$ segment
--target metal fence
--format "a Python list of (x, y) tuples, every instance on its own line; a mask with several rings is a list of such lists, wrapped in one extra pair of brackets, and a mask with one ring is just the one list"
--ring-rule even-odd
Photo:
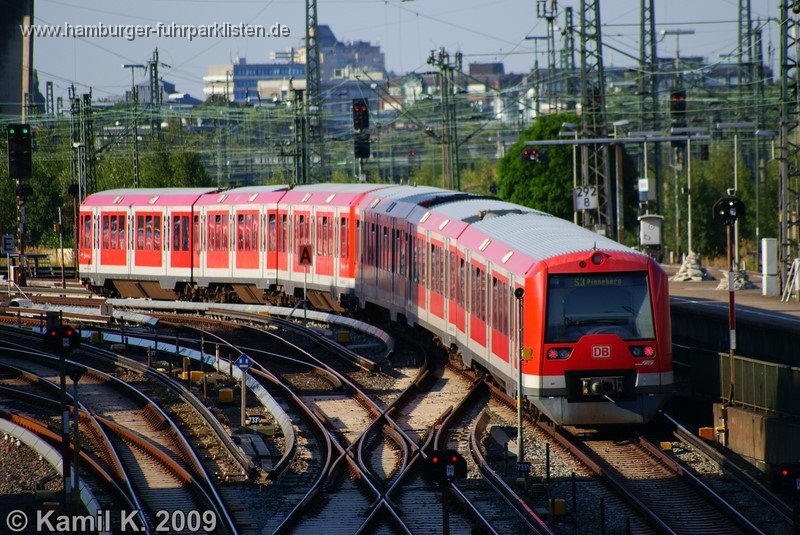
[[(796, 417), (800, 417), (800, 368), (766, 362), (743, 357), (734, 356), (734, 403), (747, 407)], [(727, 397), (730, 387), (730, 356), (725, 353), (719, 353), (720, 386), (723, 397)]]

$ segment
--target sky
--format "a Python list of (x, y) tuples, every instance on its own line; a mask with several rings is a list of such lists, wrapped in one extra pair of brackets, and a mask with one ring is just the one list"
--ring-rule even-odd
[[(83, 94), (91, 86), (95, 100), (124, 93), (131, 85), (131, 71), (121, 64), (144, 64), (158, 47), (162, 78), (176, 84), (178, 90), (202, 99), (202, 80), (208, 65), (229, 63), (235, 57), (246, 57), (249, 63), (269, 62), (269, 51), (301, 46), (305, 31), (304, 0), (36, 0), (35, 17), (36, 24), (63, 25), (171, 25), (249, 24), (269, 27), (278, 23), (288, 28), (289, 37), (197, 37), (191, 40), (179, 37), (98, 38), (40, 37), (34, 41), (34, 60), (42, 89), (45, 81), (54, 81), (56, 96), (65, 96), (71, 83)], [(343, 41), (363, 40), (382, 45), (388, 69), (397, 73), (429, 71), (426, 60), (431, 50), (445, 47), (452, 54), (460, 50), (464, 55), (464, 63), (502, 61), (507, 72), (525, 72), (532, 68), (536, 54), (542, 67), (546, 64), (545, 43), (524, 37), (546, 35), (546, 22), (536, 16), (536, 0), (318, 0), (318, 23), (330, 25), (335, 35)], [(694, 35), (666, 35), (658, 42), (658, 56), (674, 56), (679, 38), (681, 55), (701, 55), (711, 62), (736, 51), (738, 0), (655, 0), (656, 30), (695, 30)], [(622, 53), (638, 57), (640, 0), (601, 0), (600, 6), (604, 42), (622, 51), (605, 50), (606, 65), (630, 65), (635, 62)], [(777, 43), (778, 29), (775, 19), (779, 0), (752, 0), (753, 19), (774, 19), (764, 26), (765, 56), (767, 42)], [(559, 0), (556, 41), (560, 48), (559, 30), (563, 25), (563, 7), (573, 6), (577, 25), (579, 0)], [(135, 71), (137, 81), (146, 79), (143, 71)]]

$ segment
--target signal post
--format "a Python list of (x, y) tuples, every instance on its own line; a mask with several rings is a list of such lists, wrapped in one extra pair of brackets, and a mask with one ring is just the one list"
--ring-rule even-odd
[(26, 183), (32, 176), (32, 163), (31, 152), (32, 142), (30, 124), (8, 124), (7, 129), (8, 163), (9, 178), (16, 181), (17, 228), (19, 245), (19, 269), (15, 282), (20, 286), (26, 286), (25, 237), (24, 231), (25, 225), (25, 210), (24, 205), (27, 198), (32, 192), (30, 185)]

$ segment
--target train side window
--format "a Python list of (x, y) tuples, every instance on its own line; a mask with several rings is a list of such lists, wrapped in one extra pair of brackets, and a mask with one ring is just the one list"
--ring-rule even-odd
[(277, 218), (276, 214), (269, 214), (268, 219), (268, 238), (267, 249), (271, 252), (276, 251), (277, 229)]
[(282, 237), (281, 246), (279, 249), (280, 252), (287, 252), (288, 245), (290, 240), (290, 231), (288, 223), (288, 214), (283, 214), (281, 218), (281, 229), (280, 233)]
[(349, 256), (349, 243), (348, 222), (348, 218), (342, 217), (340, 221), (340, 259), (347, 259)]
[(185, 215), (181, 217), (180, 239), (181, 251), (189, 251), (189, 216)]
[(145, 220), (144, 216), (137, 216), (137, 242), (136, 246), (137, 250), (144, 250), (145, 246)]
[(228, 251), (230, 247), (230, 235), (231, 231), (230, 226), (230, 217), (226, 214), (222, 214), (222, 227), (221, 229), (222, 245), (221, 249), (224, 251)]
[(110, 220), (110, 228), (109, 233), (110, 237), (109, 242), (109, 248), (115, 250), (119, 249), (118, 230), (118, 220), (116, 215), (114, 215), (109, 218)]
[(192, 238), (192, 242), (194, 251), (198, 252), (201, 250), (201, 246), (200, 241), (201, 241), (200, 230), (200, 219), (198, 215), (193, 215)]
[(173, 251), (180, 251), (181, 223), (181, 216), (174, 215), (172, 223), (172, 247)]
[(161, 235), (162, 231), (161, 216), (154, 216), (153, 223), (154, 230), (153, 235), (153, 245), (152, 250), (160, 250), (162, 246)]
[(109, 241), (110, 243), (109, 234), (110, 231), (109, 226), (109, 216), (104, 215), (102, 218), (102, 234), (101, 249), (109, 249)]
[(117, 245), (119, 250), (123, 250), (126, 249), (126, 220), (124, 215), (120, 215), (116, 217), (118, 221), (117, 226)]

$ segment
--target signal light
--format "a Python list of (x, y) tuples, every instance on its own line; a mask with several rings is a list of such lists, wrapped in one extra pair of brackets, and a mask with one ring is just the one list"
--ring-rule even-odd
[(656, 353), (655, 348), (651, 346), (630, 346), (629, 350), (632, 356), (636, 358), (646, 357), (649, 358), (654, 357)]
[(32, 174), (31, 148), (32, 144), (30, 128), (28, 124), (12, 124), (7, 127), (8, 160), (9, 178), (17, 180), (27, 179), (31, 178)]
[(548, 156), (547, 149), (545, 148), (538, 149), (533, 147), (524, 147), (521, 152), (520, 156), (521, 160), (526, 161), (533, 163), (541, 163), (543, 164), (548, 162)]
[(800, 463), (794, 462), (783, 463), (778, 466), (773, 473), (773, 484), (776, 490), (783, 493), (800, 495)]
[(354, 98), (352, 101), (352, 106), (353, 126), (356, 131), (361, 131), (369, 128), (369, 113), (368, 100), (364, 98)]
[(450, 480), (467, 477), (467, 464), (465, 459), (455, 450), (436, 450), (429, 455), (425, 460), (423, 473), (425, 478), (435, 480)]
[(548, 360), (563, 360), (568, 358), (571, 354), (572, 348), (549, 348), (546, 354)]

